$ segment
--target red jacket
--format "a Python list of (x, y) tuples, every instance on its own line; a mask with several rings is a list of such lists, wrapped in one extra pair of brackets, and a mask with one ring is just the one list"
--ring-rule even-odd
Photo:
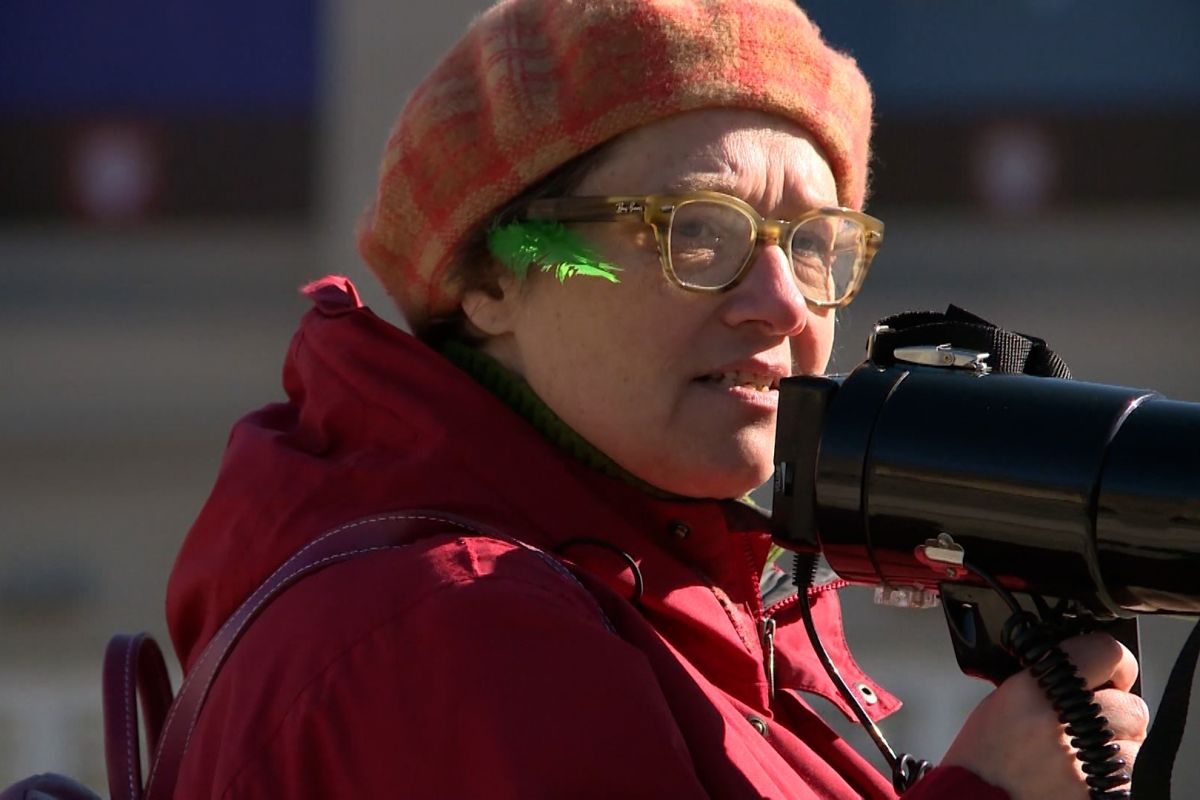
[[(579, 537), (604, 540), (615, 548), (574, 543), (562, 554), (600, 588), (590, 593), (535, 551), (496, 537), (439, 535), (328, 568), (285, 592), (255, 622), (222, 669), (195, 731), (181, 775), (179, 798), (337, 797), (438, 798), (893, 798), (886, 780), (815, 715), (798, 692), (813, 692), (844, 706), (807, 644), (794, 599), (763, 611), (758, 584), (769, 541), (761, 514), (735, 502), (660, 500), (567, 456), (464, 372), (362, 307), (347, 280), (329, 278), (308, 289), (316, 304), (291, 344), (283, 376), (289, 400), (252, 413), (234, 428), (215, 489), (180, 551), (168, 591), (168, 619), (176, 650), (186, 670), (219, 625), (278, 564), (325, 530), (373, 513), (416, 508), (442, 509), (479, 520), (545, 552)], [(849, 681), (870, 685), (879, 699), (870, 712), (883, 717), (899, 704), (854, 665), (843, 638), (836, 592), (825, 589), (811, 596), (823, 640)], [(906, 797), (1003, 799), (1007, 796), (960, 769), (937, 769)], [(775, 618), (776, 697), (769, 701), (761, 634), (764, 615)], [(645, 585), (638, 607), (611, 595), (633, 593), (633, 573), (618, 550), (636, 560)]]

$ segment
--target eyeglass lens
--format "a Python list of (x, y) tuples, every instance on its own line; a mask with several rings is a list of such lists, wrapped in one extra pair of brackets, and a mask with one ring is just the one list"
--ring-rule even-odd
[[(732, 281), (752, 253), (757, 233), (754, 220), (735, 207), (711, 201), (697, 200), (678, 205), (674, 210), (668, 235), (671, 266), (678, 278), (687, 285), (718, 289)], [(830, 215), (815, 217), (797, 226), (790, 241), (791, 260), (801, 291), (807, 299), (817, 302), (834, 302), (841, 299), (851, 288), (856, 270), (865, 249), (865, 236), (861, 225), (854, 220)]]

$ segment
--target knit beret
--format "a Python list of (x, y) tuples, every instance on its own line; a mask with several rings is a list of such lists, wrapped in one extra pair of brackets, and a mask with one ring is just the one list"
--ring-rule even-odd
[(415, 330), (458, 309), (463, 290), (452, 281), (449, 270), (462, 243), (497, 210), (560, 165), (629, 130), (692, 109), (732, 107), (767, 111), (798, 122), (816, 138), (832, 170), (842, 205), (860, 209), (865, 195), (871, 121), (871, 91), (853, 59), (830, 48), (802, 11), (791, 0), (503, 0), (478, 17), (408, 99), (388, 139), (380, 169), (377, 196), (358, 227), (358, 249)]

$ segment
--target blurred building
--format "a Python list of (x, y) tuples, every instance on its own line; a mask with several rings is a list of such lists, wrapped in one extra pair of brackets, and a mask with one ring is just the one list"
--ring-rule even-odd
[[(279, 365), (302, 305), (296, 287), (330, 270), (353, 276), (377, 311), (396, 319), (353, 252), (351, 230), (369, 196), (385, 134), (409, 90), (484, 3), (454, 0), (433, 5), (365, 0), (353, 3), (116, 0), (64, 12), (37, 0), (10, 0), (0, 6), (0, 270), (6, 289), (0, 298), (0, 785), (37, 770), (68, 770), (103, 786), (99, 707), (99, 658), (111, 632), (149, 629), (166, 642), (162, 602), (171, 561), (215, 474), (228, 428), (244, 411), (280, 398)], [(864, 294), (842, 316), (833, 370), (854, 366), (872, 321), (899, 310), (959, 304), (1005, 325), (1045, 336), (1082, 379), (1153, 387), (1179, 399), (1200, 400), (1200, 373), (1190, 349), (1200, 330), (1193, 304), (1200, 295), (1200, 158), (1200, 7), (1182, 0), (1127, 4), (1106, 0), (964, 4), (943, 0), (812, 1), (806, 4), (831, 39), (856, 54), (878, 92), (873, 211), (888, 223), (887, 241)], [(984, 687), (958, 674), (939, 613), (874, 609), (863, 591), (847, 596), (849, 637), (867, 668), (908, 699), (908, 708), (886, 725), (897, 746), (937, 758)], [(1186, 629), (1182, 622), (1153, 620), (1146, 627), (1146, 689), (1153, 705)], [(1181, 797), (1200, 794), (1183, 754), (1176, 787)], [(1200, 734), (1189, 732), (1184, 753), (1200, 757)]]

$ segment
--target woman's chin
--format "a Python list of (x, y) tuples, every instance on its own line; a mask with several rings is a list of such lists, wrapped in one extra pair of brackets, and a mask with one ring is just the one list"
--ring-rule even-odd
[(664, 426), (664, 435), (656, 438), (650, 447), (644, 439), (635, 441), (626, 437), (604, 450), (629, 472), (652, 486), (671, 494), (700, 499), (726, 499), (743, 497), (770, 479), (774, 469), (774, 420), (760, 424), (722, 427), (709, 418), (691, 426)]
[(696, 498), (734, 499), (743, 497), (769, 480), (773, 472), (773, 462), (756, 461), (736, 463), (710, 463), (708, 469), (697, 469), (695, 461), (648, 482), (660, 489), (673, 494)]

